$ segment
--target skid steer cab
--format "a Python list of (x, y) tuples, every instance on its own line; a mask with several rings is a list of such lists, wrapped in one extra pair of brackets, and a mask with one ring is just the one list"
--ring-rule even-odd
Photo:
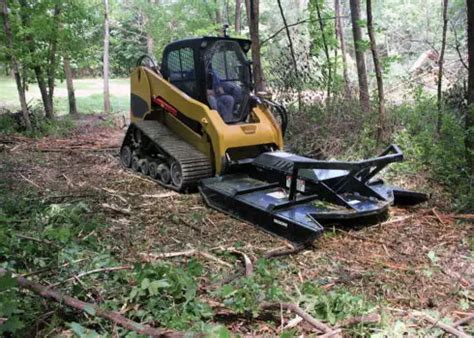
[(390, 146), (378, 157), (358, 162), (318, 161), (283, 151), (283, 139), (288, 120), (287, 112), (281, 105), (254, 94), (251, 65), (246, 55), (251, 45), (250, 40), (225, 37), (203, 37), (176, 41), (165, 47), (159, 68), (150, 56), (141, 57), (131, 75), (131, 122), (122, 144), (120, 156), (124, 166), (152, 178), (165, 187), (179, 191), (184, 191), (198, 187), (205, 201), (209, 206), (259, 226), (266, 230), (295, 242), (313, 241), (323, 230), (322, 221), (354, 220), (385, 213), (390, 203), (417, 204), (427, 199), (426, 195), (399, 189), (387, 185), (374, 177), (389, 163), (402, 160), (403, 156), (397, 146)]
[[(269, 101), (264, 102), (252, 93), (251, 65), (246, 55), (250, 47), (250, 40), (213, 37), (205, 37), (181, 40), (170, 44), (164, 49), (160, 70), (153, 64), (149, 67), (141, 65), (148, 58), (142, 58), (131, 76), (131, 121), (135, 123), (141, 121), (156, 121), (203, 154), (208, 160), (214, 174), (221, 174), (227, 171), (240, 160), (252, 158), (263, 152), (283, 148), (283, 133), (286, 127), (286, 111), (280, 106), (274, 110), (278, 117), (279, 123), (270, 109), (275, 104)], [(183, 183), (173, 182), (177, 188), (198, 182), (184, 177)]]

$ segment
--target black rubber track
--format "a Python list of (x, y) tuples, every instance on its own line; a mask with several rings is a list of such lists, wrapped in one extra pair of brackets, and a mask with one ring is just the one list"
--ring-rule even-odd
[(160, 152), (168, 157), (170, 163), (174, 160), (180, 164), (182, 173), (182, 185), (180, 189), (172, 184), (165, 184), (159, 180), (155, 180), (163, 186), (178, 191), (183, 191), (197, 186), (197, 184), (201, 179), (211, 177), (213, 173), (212, 165), (209, 159), (202, 153), (170, 130), (165, 126), (157, 121), (141, 121), (131, 124), (129, 128), (138, 128), (160, 151)]

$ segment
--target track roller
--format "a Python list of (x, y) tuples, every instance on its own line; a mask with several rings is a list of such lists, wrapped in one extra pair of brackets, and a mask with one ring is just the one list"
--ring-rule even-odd
[(121, 162), (124, 167), (128, 168), (131, 166), (132, 162), (132, 152), (131, 148), (127, 145), (126, 145), (122, 147), (120, 154), (120, 158)]

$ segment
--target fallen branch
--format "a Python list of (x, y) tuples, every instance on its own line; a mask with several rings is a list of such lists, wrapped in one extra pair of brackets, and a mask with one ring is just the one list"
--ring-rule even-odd
[(41, 239), (25, 235), (21, 234), (16, 234), (16, 237), (27, 240), (30, 240), (35, 242), (44, 244), (54, 246), (58, 248), (61, 247), (55, 243), (45, 239)]
[(296, 304), (286, 303), (263, 303), (259, 306), (262, 310), (273, 309), (282, 309), (287, 310), (299, 316), (308, 323), (319, 331), (325, 333), (332, 333), (336, 330), (329, 326), (317, 320), (298, 306)]
[[(82, 311), (91, 315), (107, 319), (129, 330), (131, 330), (143, 335), (154, 337), (164, 337), (175, 336), (179, 334), (170, 330), (155, 328), (135, 322), (123, 316), (119, 313), (114, 311), (109, 311), (102, 309), (95, 304), (87, 303), (72, 297), (64, 295), (55, 290), (50, 289), (38, 283), (26, 279), (20, 276), (14, 276), (21, 288), (28, 289), (43, 297)], [(5, 269), (0, 268), (0, 276), (2, 276), (6, 273)]]
[(420, 316), (421, 317), (435, 326), (439, 327), (440, 328), (446, 332), (458, 337), (465, 338), (471, 337), (470, 336), (451, 326), (443, 322), (439, 319), (436, 319), (425, 313), (416, 311), (416, 312), (412, 313), (416, 316)]
[(43, 190), (38, 184), (31, 180), (27, 178), (23, 175), (20, 172), (19, 176), (20, 174), (20, 177), (24, 179), (24, 180), (32, 185), (38, 189)]
[(50, 286), (48, 286), (48, 288), (55, 287), (62, 284), (66, 283), (70, 281), (77, 280), (85, 276), (98, 273), (125, 270), (129, 270), (133, 269), (133, 266), (129, 265), (124, 265), (126, 266), (109, 267), (105, 268), (101, 268), (81, 273), (73, 276), (60, 282), (53, 284)]
[(436, 208), (435, 206), (432, 210), (432, 212), (440, 223), (444, 225), (446, 225), (446, 224), (442, 218), (441, 217), (436, 210)]
[(287, 250), (275, 250), (265, 253), (263, 257), (267, 259), (285, 256), (288, 255), (296, 254), (302, 251), (311, 246), (312, 246), (312, 243), (303, 243)]
[(474, 214), (456, 214), (457, 215), (452, 215), (452, 217), (456, 218), (454, 219), (458, 219), (468, 221), (474, 221)]
[(232, 265), (226, 262), (211, 254), (207, 252), (199, 251), (198, 251), (195, 253), (203, 257), (216, 262), (227, 267), (232, 268)]
[(245, 270), (245, 276), (249, 277), (253, 272), (253, 266), (252, 262), (248, 256), (248, 255), (243, 252), (234, 249), (230, 249), (229, 251), (240, 255), (242, 256), (244, 260)]
[(453, 327), (457, 327), (474, 320), (474, 313), (460, 319), (457, 321), (453, 323)]
[(118, 206), (113, 205), (105, 203), (101, 203), (103, 204), (101, 205), (103, 208), (111, 210), (115, 212), (120, 213), (124, 215), (129, 216), (131, 213), (132, 212), (128, 209), (119, 208)]
[(140, 253), (139, 255), (143, 257), (148, 262), (162, 258), (168, 258), (182, 256), (190, 256), (199, 255), (207, 259), (212, 260), (218, 263), (227, 267), (232, 268), (232, 265), (207, 252), (201, 251), (194, 249), (190, 249), (190, 250), (178, 252), (164, 253), (152, 254), (154, 253)]
[(151, 253), (139, 253), (139, 255), (143, 257), (146, 262), (148, 262), (162, 258), (169, 258), (183, 256), (191, 256), (195, 254), (197, 250), (193, 249), (190, 250), (178, 252), (162, 253), (157, 254)]

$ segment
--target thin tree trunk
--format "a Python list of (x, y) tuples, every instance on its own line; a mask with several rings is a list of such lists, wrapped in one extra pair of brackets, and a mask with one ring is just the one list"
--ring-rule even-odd
[(297, 78), (298, 74), (297, 67), (297, 63), (293, 45), (290, 32), (287, 23), (284, 13), (281, 3), (281, 0), (277, 0), (281, 16), (283, 21), (287, 36), (290, 49), (295, 75)]
[(342, 25), (340, 0), (335, 0), (336, 34), (339, 40), (342, 57), (343, 72), (344, 86), (346, 96), (349, 97), (350, 93), (349, 84), (348, 70), (347, 65), (346, 48), (345, 43), (344, 30)]
[(103, 0), (104, 6), (104, 43), (103, 66), (103, 85), (104, 107), (104, 113), (109, 115), (110, 111), (110, 106), (109, 83), (109, 19), (108, 14), (109, 16), (108, 0)]
[(77, 109), (73, 81), (73, 77), (72, 70), (70, 65), (70, 61), (68, 55), (64, 55), (63, 62), (64, 70), (66, 81), (68, 95), (69, 109), (69, 114), (72, 115), (76, 115), (78, 114)]
[(443, 106), (442, 101), (442, 81), (443, 75), (444, 57), (446, 45), (446, 40), (448, 21), (447, 14), (448, 4), (448, 0), (443, 0), (443, 23), (442, 40), (441, 51), (439, 56), (438, 65), (439, 67), (438, 72), (437, 95), (437, 104), (438, 112), (436, 130), (437, 136), (439, 136), (441, 132), (442, 122), (442, 110)]
[(362, 39), (362, 35), (361, 28), (359, 24), (361, 18), (360, 15), (360, 0), (350, 0), (351, 14), (352, 26), (355, 52), (357, 68), (359, 88), (359, 96), (361, 107), (364, 112), (368, 112), (370, 108), (369, 97), (369, 93), (367, 75), (366, 65), (365, 61), (364, 52), (360, 46)]
[(216, 24), (221, 24), (223, 23), (222, 18), (222, 14), (220, 6), (220, 2), (219, 0), (215, 0), (215, 15)]
[(34, 71), (37, 82), (40, 92), (42, 99), (43, 104), (45, 111), (45, 117), (49, 117), (53, 116), (53, 107), (51, 106), (51, 102), (49, 98), (48, 89), (46, 81), (43, 72), (42, 68), (39, 66), (34, 66)]
[(316, 9), (319, 25), (321, 32), (321, 36), (323, 44), (325, 54), (327, 61), (326, 60), (327, 72), (327, 95), (326, 102), (328, 106), (330, 101), (331, 96), (332, 82), (332, 67), (330, 58), (329, 49), (326, 39), (325, 34), (325, 28), (321, 14), (321, 10), (318, 1), (314, 1), (316, 8)]
[(7, 5), (6, 0), (0, 0), (0, 3), (2, 7), (3, 27), (6, 38), (6, 42), (9, 50), (8, 57), (10, 60), (16, 83), (19, 97), (23, 120), (28, 131), (32, 130), (32, 128), (30, 120), (27, 106), (24, 86), (22, 84), (19, 68), (18, 62), (14, 54), (13, 49), (14, 48), (13, 41), (13, 36), (9, 24), (8, 13), (8, 9)]
[[(284, 25), (287, 36), (291, 54), (293, 65), (294, 70), (295, 78), (298, 79), (298, 75), (297, 62), (292, 41), (291, 36), (286, 19), (283, 8), (281, 2), (281, 0), (277, 0), (280, 12)], [(297, 86), (298, 94), (298, 111), (301, 111), (302, 98), (301, 97), (301, 90), (299, 85)]]
[[(153, 37), (150, 32), (149, 21), (149, 14), (147, 13), (143, 13), (144, 16), (146, 21), (145, 22), (146, 36), (146, 40), (147, 54), (151, 56), (153, 55), (154, 43)], [(154, 5), (154, 2), (155, 1), (151, 0), (149, 1), (151, 5)]]
[(385, 135), (387, 127), (386, 115), (385, 110), (385, 102), (383, 80), (382, 71), (380, 62), (378, 54), (373, 24), (372, 9), (372, 0), (366, 0), (367, 19), (367, 23), (368, 33), (370, 40), (371, 49), (376, 76), (377, 81), (378, 97), (378, 103), (379, 119), (377, 129), (377, 139), (378, 145), (385, 140)]
[(469, 70), (468, 83), (468, 107), (466, 115), (465, 124), (466, 135), (465, 138), (466, 156), (468, 165), (470, 169), (470, 174), (474, 176), (474, 3), (471, 1), (467, 1), (467, 42)]
[[(42, 67), (34, 63), (32, 67), (34, 72), (40, 92), (46, 116), (53, 116), (53, 108), (50, 103), (46, 81), (44, 77), (44, 73)], [(23, 0), (19, 0), (19, 3), (22, 9), (20, 13), (21, 22), (24, 27), (30, 26), (30, 20), (26, 13), (29, 7), (27, 1)], [(33, 37), (28, 34), (25, 38), (26, 44), (31, 56), (33, 60), (35, 54)]]
[(252, 44), (251, 46), (253, 66), (253, 72), (255, 80), (255, 92), (262, 92), (266, 90), (261, 62), (260, 42), (259, 35), (259, 0), (246, 0), (246, 5), (247, 15), (249, 20), (249, 24), (250, 34)]
[(46, 117), (50, 119), (54, 118), (54, 104), (53, 100), (54, 96), (55, 81), (56, 65), (56, 57), (58, 38), (58, 28), (59, 22), (58, 18), (60, 14), (61, 10), (60, 4), (55, 4), (53, 16), (55, 26), (53, 30), (52, 37), (50, 44), (49, 63), (47, 71), (48, 91), (48, 96), (49, 106), (51, 107), (50, 111), (46, 113)]
[(241, 33), (241, 15), (242, 5), (241, 0), (236, 0), (235, 15), (235, 31), (237, 35), (240, 35)]

